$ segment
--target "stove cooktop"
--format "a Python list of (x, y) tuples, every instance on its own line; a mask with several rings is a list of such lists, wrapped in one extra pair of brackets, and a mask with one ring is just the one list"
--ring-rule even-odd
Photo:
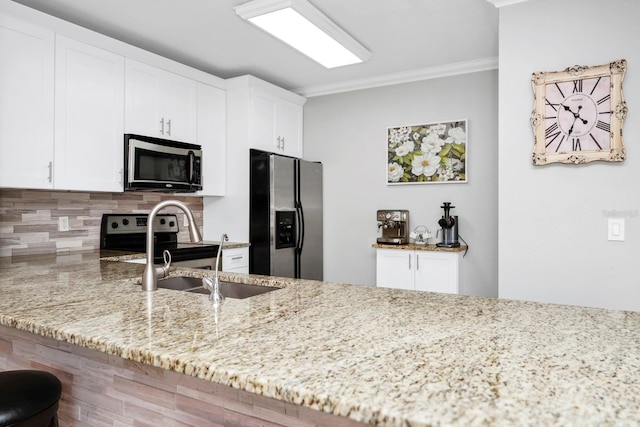
[[(154, 263), (163, 263), (163, 250), (169, 250), (173, 262), (186, 261), (208, 258), (215, 258), (219, 245), (208, 243), (178, 242), (177, 238), (179, 230), (177, 215), (173, 214), (160, 214), (154, 218)], [(104, 214), (102, 218), (100, 240), (102, 249), (146, 253), (146, 238), (148, 214)]]

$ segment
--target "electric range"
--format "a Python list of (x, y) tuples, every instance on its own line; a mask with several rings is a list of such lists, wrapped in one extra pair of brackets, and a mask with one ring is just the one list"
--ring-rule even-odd
[[(173, 265), (189, 267), (213, 269), (215, 264), (215, 259), (219, 245), (208, 243), (177, 242), (179, 229), (177, 214), (158, 214), (154, 219), (154, 264), (163, 264), (163, 253), (165, 249), (170, 252)], [(100, 248), (115, 251), (122, 251), (128, 253), (146, 253), (146, 238), (148, 219), (148, 214), (104, 214), (101, 221)]]

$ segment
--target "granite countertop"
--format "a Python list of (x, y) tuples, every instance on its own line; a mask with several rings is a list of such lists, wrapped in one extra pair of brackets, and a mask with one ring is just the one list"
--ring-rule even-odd
[(439, 252), (464, 252), (468, 250), (468, 246), (462, 244), (458, 247), (439, 247), (434, 244), (425, 244), (421, 245), (413, 243), (397, 245), (398, 244), (386, 244), (376, 243), (371, 246), (377, 249), (385, 249), (408, 250), (417, 250)]
[[(282, 400), (380, 426), (461, 425), (627, 425), (640, 423), (640, 313), (401, 290), (334, 283), (221, 273), (222, 279), (284, 288), (243, 300), (226, 299), (217, 312), (206, 296), (162, 289), (146, 294), (138, 285), (144, 265), (99, 260), (97, 252), (70, 256), (0, 259), (0, 324)], [(185, 269), (172, 273), (202, 276), (212, 272)]]

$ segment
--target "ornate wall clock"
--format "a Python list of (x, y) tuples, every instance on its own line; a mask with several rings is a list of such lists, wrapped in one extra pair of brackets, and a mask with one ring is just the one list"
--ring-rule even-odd
[(557, 162), (577, 164), (599, 160), (606, 161), (623, 161), (626, 156), (622, 135), (622, 126), (628, 112), (622, 91), (622, 83), (626, 69), (625, 59), (598, 66), (572, 66), (563, 71), (551, 72), (537, 72), (532, 74), (532, 84), (535, 98), (531, 121), (535, 139), (533, 158), (533, 165), (543, 165)]

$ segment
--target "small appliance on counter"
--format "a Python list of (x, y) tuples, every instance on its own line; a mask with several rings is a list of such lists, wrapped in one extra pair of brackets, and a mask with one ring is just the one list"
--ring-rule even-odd
[(410, 233), (409, 237), (414, 240), (414, 244), (419, 245), (427, 245), (428, 240), (431, 236), (431, 232), (425, 225), (420, 225), (415, 228), (413, 232)]
[(451, 206), (451, 202), (443, 202), (442, 208), (444, 209), (444, 214), (438, 223), (442, 229), (437, 232), (442, 232), (443, 238), (442, 242), (435, 244), (439, 247), (447, 247), (449, 248), (460, 247), (458, 229), (458, 216), (450, 216), (450, 209), (455, 208), (455, 206)]
[(377, 210), (377, 222), (378, 232), (377, 243), (384, 244), (395, 244), (400, 245), (409, 243), (409, 210)]

